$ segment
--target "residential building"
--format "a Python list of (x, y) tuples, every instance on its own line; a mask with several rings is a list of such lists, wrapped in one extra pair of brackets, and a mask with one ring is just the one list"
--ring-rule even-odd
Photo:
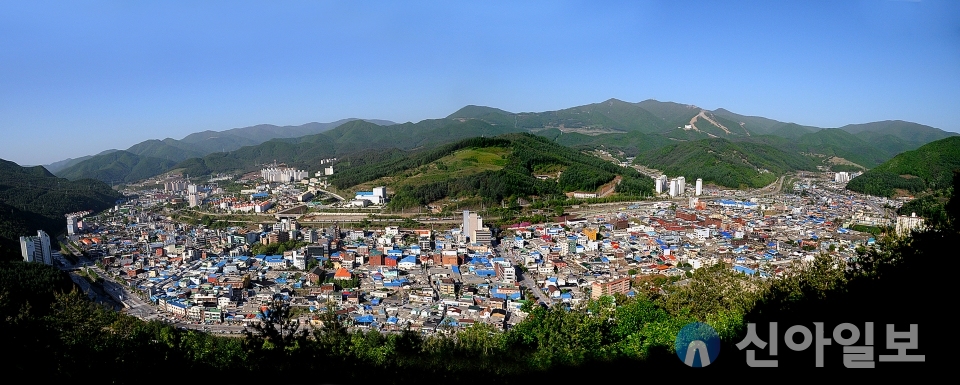
[(591, 284), (591, 295), (592, 299), (598, 299), (602, 296), (609, 295), (611, 296), (618, 293), (626, 295), (630, 290), (630, 279), (627, 277), (616, 279), (603, 279), (595, 281)]
[(695, 194), (696, 196), (700, 196), (702, 194), (703, 180), (700, 178), (698, 178), (695, 183)]
[(21, 252), (24, 262), (35, 262), (50, 265), (53, 263), (49, 236), (42, 230), (38, 230), (37, 236), (32, 236), (20, 237)]
[(908, 216), (898, 216), (896, 224), (896, 233), (900, 236), (907, 236), (911, 234), (911, 230), (918, 229), (918, 230), (922, 228), (925, 220), (921, 217), (917, 217), (915, 212)]

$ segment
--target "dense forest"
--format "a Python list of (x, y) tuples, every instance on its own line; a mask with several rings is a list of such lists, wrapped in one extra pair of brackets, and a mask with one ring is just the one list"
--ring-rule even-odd
[(44, 230), (52, 237), (65, 232), (66, 224), (64, 214), (87, 210), (99, 211), (113, 206), (122, 195), (102, 182), (91, 180), (83, 180), (71, 181), (56, 177), (40, 166), (30, 167), (22, 167), (12, 162), (0, 160), (0, 251), (4, 258), (19, 259), (19, 236), (37, 235), (37, 230)]
[(960, 168), (960, 137), (954, 136), (932, 142), (912, 151), (907, 151), (851, 180), (847, 185), (848, 189), (858, 192), (877, 196), (892, 197), (899, 191), (911, 194), (945, 189), (950, 186), (953, 171)]
[(660, 170), (670, 176), (684, 176), (688, 181), (702, 178), (705, 183), (714, 183), (721, 186), (736, 188), (748, 187), (759, 188), (775, 181), (779, 175), (789, 171), (800, 170), (816, 170), (816, 162), (811, 158), (795, 153), (786, 152), (767, 144), (744, 142), (733, 142), (720, 138), (714, 138), (680, 143), (644, 153), (637, 157), (634, 162)]

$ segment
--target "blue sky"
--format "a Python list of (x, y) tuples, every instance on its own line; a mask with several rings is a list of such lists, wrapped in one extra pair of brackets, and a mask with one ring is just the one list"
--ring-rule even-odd
[(668, 1), (493, 1), (487, 2), (157, 1), (0, 2), (0, 128), (6, 138), (0, 157), (26, 165), (43, 164), (113, 148), (124, 149), (145, 139), (181, 138), (196, 131), (221, 130), (258, 124), (295, 125), (353, 117), (411, 121), (443, 117), (470, 103), (519, 112), (556, 110), (616, 98), (630, 102), (657, 99), (823, 127), (892, 119), (908, 120), (950, 131), (960, 131), (960, 1)]

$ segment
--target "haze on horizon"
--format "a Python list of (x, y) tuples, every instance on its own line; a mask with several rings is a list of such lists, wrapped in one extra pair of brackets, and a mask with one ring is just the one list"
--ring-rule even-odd
[(960, 5), (956, 1), (865, 0), (844, 2), (777, 1), (757, 2), (626, 1), (622, 2), (550, 1), (510, 3), (373, 2), (142, 2), (102, 1), (75, 3), (40, 1), (0, 3), (0, 128), (8, 138), (0, 157), (24, 165), (44, 164), (130, 146), (147, 139), (180, 138), (194, 132), (265, 124), (292, 125), (352, 118), (383, 119), (402, 122), (444, 117), (466, 105), (485, 105), (517, 113), (555, 110), (617, 98), (629, 102), (656, 99), (822, 127), (886, 120), (906, 120), (960, 133)]

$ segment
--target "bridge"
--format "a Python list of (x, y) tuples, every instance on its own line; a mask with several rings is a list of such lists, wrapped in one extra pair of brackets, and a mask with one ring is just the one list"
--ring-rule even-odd
[(290, 208), (279, 212), (275, 215), (278, 220), (283, 219), (298, 219), (306, 213), (308, 208), (306, 205), (301, 205), (296, 207)]

